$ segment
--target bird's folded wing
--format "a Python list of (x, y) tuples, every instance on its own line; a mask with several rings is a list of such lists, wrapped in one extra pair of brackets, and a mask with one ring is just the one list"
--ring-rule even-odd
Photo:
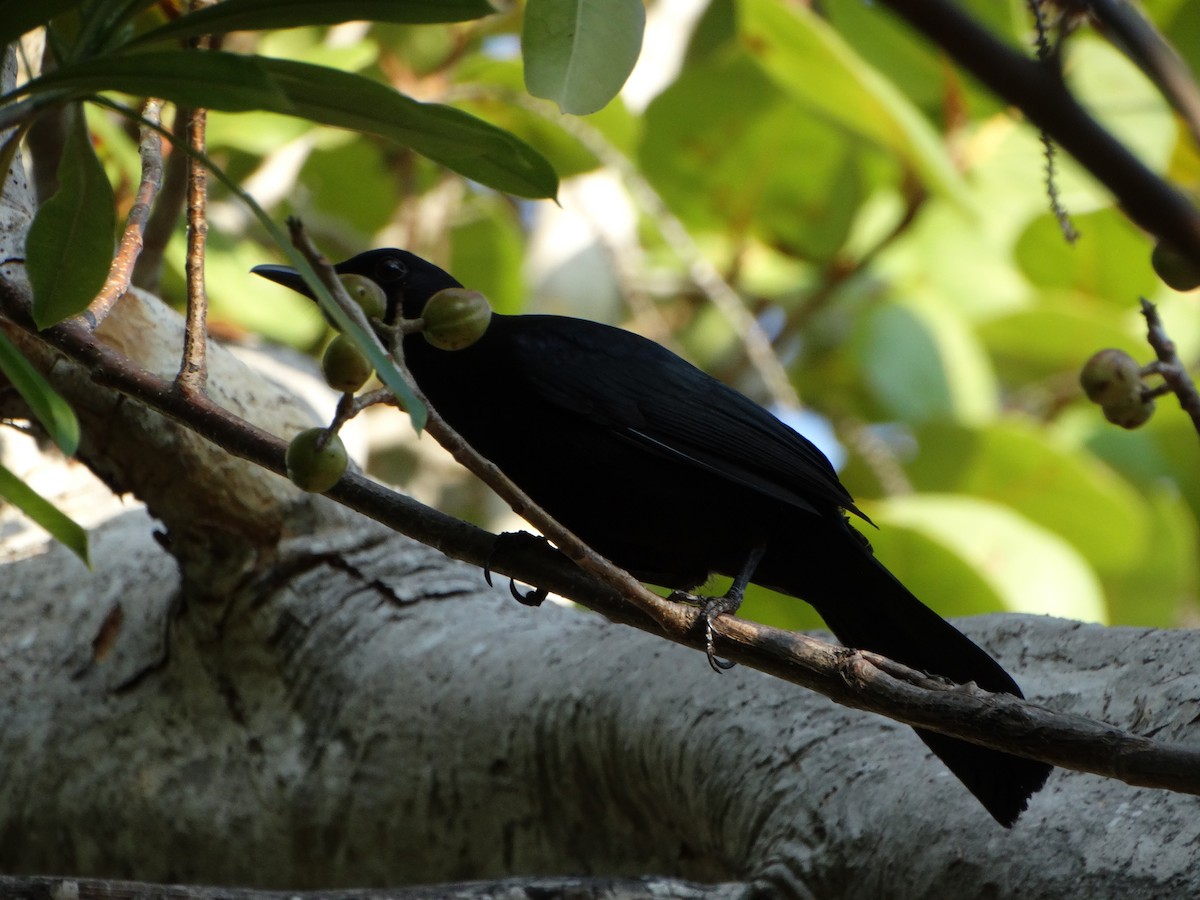
[(762, 407), (653, 342), (629, 332), (608, 326), (549, 316), (521, 316), (526, 325), (520, 338), (526, 349), (513, 363), (545, 401), (603, 426), (652, 453), (678, 460), (811, 513), (825, 514), (834, 506), (860, 514), (827, 459), (814, 445)]

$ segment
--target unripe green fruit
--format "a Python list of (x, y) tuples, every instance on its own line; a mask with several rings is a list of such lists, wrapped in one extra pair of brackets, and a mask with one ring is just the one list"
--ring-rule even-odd
[(1126, 429), (1135, 429), (1146, 423), (1151, 417), (1155, 409), (1155, 401), (1151, 398), (1144, 398), (1140, 397), (1118, 403), (1103, 406), (1103, 413), (1108, 421)]
[(438, 291), (427, 301), (421, 316), (424, 323), (423, 333), (427, 341), (439, 349), (455, 351), (466, 348), (477, 342), (484, 334), (489, 326), (492, 312), (486, 297), (482, 293), (461, 288), (449, 288)]
[(1151, 257), (1152, 266), (1162, 281), (1175, 290), (1182, 292), (1190, 291), (1200, 286), (1200, 265), (1191, 258), (1167, 243), (1160, 241), (1154, 247)]
[(348, 456), (343, 442), (336, 433), (328, 435), (323, 447), (318, 448), (322, 436), (326, 434), (326, 429), (317, 427), (306, 430), (296, 435), (289, 444), (286, 454), (287, 477), (296, 485), (306, 491), (319, 493), (327, 490), (337, 483), (346, 470), (348, 463)]
[(337, 334), (327, 347), (322, 358), (322, 369), (327, 382), (333, 389), (348, 393), (353, 393), (363, 386), (372, 373), (373, 369), (370, 363), (354, 343), (345, 334)]
[(1097, 352), (1083, 366), (1080, 376), (1080, 384), (1090, 400), (1104, 407), (1128, 405), (1140, 401), (1143, 388), (1141, 377), (1141, 365), (1123, 350), (1109, 348)]
[(382, 288), (373, 280), (365, 276), (357, 274), (341, 274), (339, 278), (348, 295), (360, 306), (367, 317), (381, 320), (385, 318), (387, 307), (387, 298)]

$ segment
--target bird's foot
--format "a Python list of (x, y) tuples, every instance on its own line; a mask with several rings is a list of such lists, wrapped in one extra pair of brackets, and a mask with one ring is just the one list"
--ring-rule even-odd
[(740, 592), (736, 594), (729, 593), (716, 597), (697, 595), (682, 591), (674, 591), (668, 596), (669, 600), (686, 603), (699, 607), (705, 640), (705, 649), (707, 660), (711, 668), (718, 674), (734, 667), (737, 663), (719, 658), (715, 651), (715, 638), (714, 621), (718, 616), (735, 612), (741, 605), (742, 597)]
[[(488, 585), (493, 586), (491, 568), (496, 559), (527, 548), (531, 545), (540, 545), (549, 543), (544, 537), (520, 531), (518, 532), (507, 532), (497, 535), (490, 555), (484, 567), (484, 577)], [(510, 577), (509, 591), (516, 600), (524, 605), (538, 607), (548, 597), (548, 590), (534, 586), (524, 593), (518, 588), (514, 579)]]

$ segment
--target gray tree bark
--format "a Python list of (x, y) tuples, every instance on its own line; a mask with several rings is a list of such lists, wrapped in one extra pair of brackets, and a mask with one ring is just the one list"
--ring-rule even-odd
[[(296, 888), (409, 884), (536, 874), (668, 875), (700, 882), (734, 882), (778, 896), (913, 897), (1163, 897), (1200, 893), (1194, 858), (1200, 831), (1198, 799), (1059, 770), (1011, 832), (997, 827), (906, 727), (853, 711), (748, 669), (712, 676), (700, 655), (570, 608), (524, 608), (481, 584), (480, 573), (369, 523), (344, 523), (282, 543), (275, 563), (223, 600), (180, 601), (178, 566), (152, 539), (153, 521), (133, 510), (97, 531), (92, 574), (57, 546), (6, 567), (0, 597), (0, 871)], [(1182, 741), (1194, 734), (1200, 678), (1193, 670), (1195, 632), (1102, 627), (1034, 617), (993, 616), (963, 625), (1013, 669), (1036, 701)]]

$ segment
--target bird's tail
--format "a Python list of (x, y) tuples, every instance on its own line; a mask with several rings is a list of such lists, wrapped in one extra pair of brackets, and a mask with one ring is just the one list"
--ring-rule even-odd
[[(778, 584), (779, 588), (812, 603), (839, 641), (849, 647), (876, 652), (911, 668), (939, 675), (958, 683), (972, 682), (986, 690), (1024, 697), (1016, 682), (993, 658), (921, 602), (875, 559), (865, 541), (849, 535), (832, 552), (855, 557), (844, 561), (822, 559), (819, 566), (805, 566), (804, 584)], [(917, 734), (1004, 827), (1011, 826), (1027, 805), (1029, 797), (1043, 786), (1051, 770), (1051, 766), (918, 728)], [(813, 584), (813, 570), (838, 574), (829, 583)]]

